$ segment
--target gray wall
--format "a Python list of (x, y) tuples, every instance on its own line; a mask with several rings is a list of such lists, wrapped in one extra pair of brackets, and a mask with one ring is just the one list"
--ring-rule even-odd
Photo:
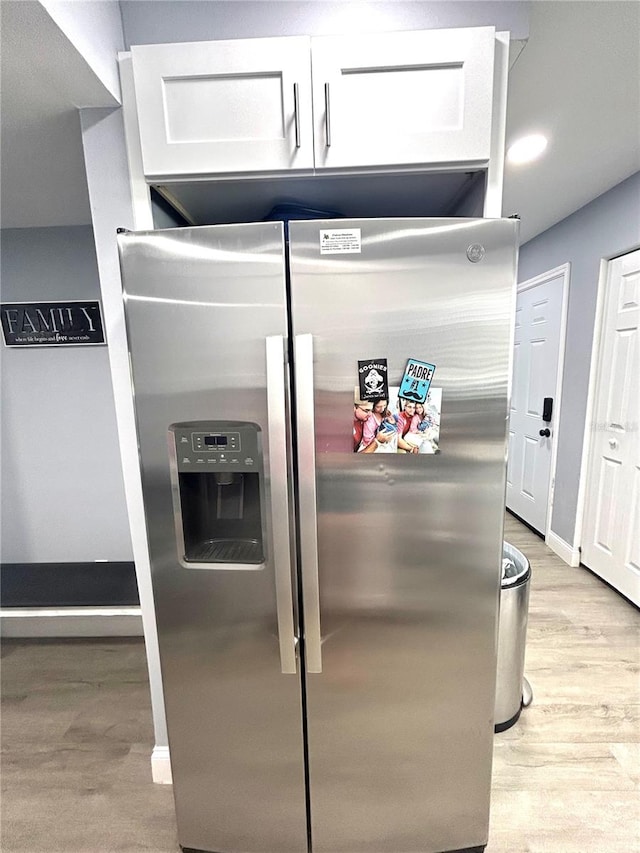
[(600, 262), (602, 258), (610, 258), (640, 245), (640, 172), (629, 178), (523, 246), (520, 253), (519, 280), (524, 281), (566, 262), (571, 263), (567, 332), (561, 410), (558, 437), (558, 456), (554, 505), (551, 526), (552, 531), (573, 546), (582, 450)]
[[(55, 347), (11, 349), (2, 347), (1, 494), (1, 561), (6, 562), (87, 562), (95, 560), (130, 561), (132, 557), (106, 346)], [(2, 302), (52, 300), (101, 298), (93, 237), (91, 226), (45, 228), (5, 229), (0, 232), (2, 267)]]
[(121, 0), (121, 5), (126, 47), (141, 44), (296, 35), (319, 35), (355, 32), (386, 32), (406, 30), (492, 25), (511, 32), (513, 40), (528, 38), (528, 2), (461, 0), (457, 2), (434, 2), (410, 0), (382, 0), (365, 4), (348, 0), (268, 0), (226, 0), (155, 0)]

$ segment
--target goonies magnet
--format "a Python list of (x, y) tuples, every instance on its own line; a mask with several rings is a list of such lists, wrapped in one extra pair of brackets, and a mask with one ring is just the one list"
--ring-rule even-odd
[(373, 400), (381, 398), (388, 398), (387, 359), (381, 358), (358, 361), (358, 372), (360, 395), (361, 400)]

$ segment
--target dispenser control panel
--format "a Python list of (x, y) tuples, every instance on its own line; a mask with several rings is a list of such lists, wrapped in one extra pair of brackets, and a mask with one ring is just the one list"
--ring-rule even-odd
[(198, 429), (188, 428), (188, 424), (172, 426), (172, 430), (175, 442), (177, 467), (182, 472), (205, 470), (213, 471), (246, 472), (260, 469), (259, 432), (253, 424), (229, 424), (229, 429), (225, 429), (226, 424), (218, 422), (215, 429), (208, 431), (202, 430), (203, 424), (198, 424)]
[(207, 453), (214, 452), (218, 453), (233, 452), (239, 452), (241, 449), (240, 433), (235, 432), (229, 433), (192, 433), (192, 446), (194, 451)]

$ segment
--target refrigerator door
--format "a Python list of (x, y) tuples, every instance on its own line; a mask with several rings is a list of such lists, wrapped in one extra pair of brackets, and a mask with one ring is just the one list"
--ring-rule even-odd
[[(298, 440), (301, 573), (304, 607), (311, 830), (313, 853), (406, 853), (478, 849), (487, 843), (492, 752), (497, 619), (502, 547), (510, 347), (514, 304), (517, 225), (515, 221), (405, 219), (290, 223), (290, 252)], [(354, 453), (354, 400), (360, 362), (380, 364), (386, 358), (392, 399), (410, 358), (435, 366), (432, 395), (442, 394), (438, 453)]]
[(146, 514), (180, 844), (200, 851), (265, 853), (307, 851), (301, 681), (296, 662), (291, 564), (291, 520), (287, 495), (288, 467), (286, 340), (287, 320), (282, 223), (268, 223), (123, 234), (119, 238)]

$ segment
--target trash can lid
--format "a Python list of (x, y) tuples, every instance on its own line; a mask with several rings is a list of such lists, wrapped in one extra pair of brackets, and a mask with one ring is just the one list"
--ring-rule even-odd
[(503, 546), (503, 554), (501, 584), (502, 588), (517, 585), (525, 580), (530, 569), (530, 565), (528, 560), (523, 553), (508, 543), (504, 541)]

